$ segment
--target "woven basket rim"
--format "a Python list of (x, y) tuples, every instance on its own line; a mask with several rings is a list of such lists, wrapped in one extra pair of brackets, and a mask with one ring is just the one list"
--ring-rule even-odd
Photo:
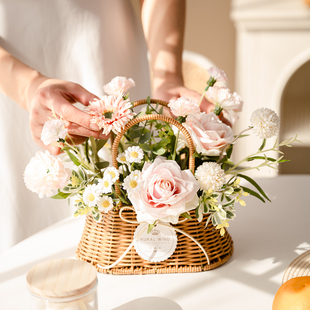
[(282, 280), (282, 284), (293, 278), (297, 277), (306, 276), (310, 276), (310, 250), (309, 250), (295, 258), (286, 269), (283, 276)]

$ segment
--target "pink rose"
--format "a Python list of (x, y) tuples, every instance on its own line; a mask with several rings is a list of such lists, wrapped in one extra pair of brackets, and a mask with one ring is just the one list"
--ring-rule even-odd
[[(189, 115), (183, 125), (189, 132), (194, 143), (197, 153), (201, 153), (205, 155), (212, 156), (218, 156), (222, 148), (227, 144), (232, 142), (234, 136), (231, 128), (219, 120), (219, 119), (213, 112), (208, 114), (202, 113)], [(183, 135), (179, 136), (184, 139)]]
[(197, 194), (199, 187), (198, 181), (195, 178), (190, 170), (181, 170), (178, 164), (174, 161), (158, 156), (153, 163), (145, 162), (139, 182), (141, 188), (139, 191), (127, 194), (136, 211), (137, 215), (137, 220), (140, 222), (145, 222), (154, 223), (154, 221), (159, 220), (176, 224), (178, 221), (179, 215), (196, 208), (199, 204), (199, 200)]

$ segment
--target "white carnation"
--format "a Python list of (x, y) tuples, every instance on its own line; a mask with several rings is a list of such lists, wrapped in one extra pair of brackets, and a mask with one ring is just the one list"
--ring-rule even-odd
[(175, 100), (173, 99), (172, 98), (169, 102), (168, 106), (171, 110), (172, 113), (176, 116), (180, 116), (184, 117), (191, 114), (200, 113), (200, 108), (198, 104), (191, 100), (185, 97), (181, 97)]
[(44, 124), (43, 129), (41, 135), (41, 139), (45, 145), (49, 145), (56, 142), (57, 143), (60, 139), (65, 140), (66, 137), (68, 133), (68, 129), (66, 128), (65, 127), (65, 122), (58, 119), (53, 119), (48, 121)]
[(108, 84), (104, 85), (103, 90), (104, 88), (105, 93), (106, 93), (113, 96), (121, 96), (129, 90), (127, 89), (129, 89), (135, 86), (135, 84), (134, 80), (130, 78), (128, 80), (126, 77), (116, 76), (118, 77), (114, 77)]
[(24, 175), (24, 181), (28, 189), (38, 194), (41, 199), (44, 195), (50, 197), (55, 194), (57, 190), (67, 185), (67, 183), (71, 174), (68, 169), (65, 168), (63, 162), (58, 158), (53, 156), (47, 151), (43, 152), (39, 151), (30, 161), (25, 170)]
[(225, 173), (223, 169), (222, 169), (220, 165), (214, 162), (205, 162), (200, 166), (198, 167), (195, 173), (195, 175), (197, 179), (201, 189), (207, 191), (211, 189), (215, 191), (220, 190), (225, 182)]
[(277, 135), (279, 130), (280, 124), (280, 119), (276, 112), (268, 108), (259, 108), (253, 112), (250, 120), (251, 122), (251, 126), (253, 126), (254, 133), (259, 137), (263, 139), (271, 138), (272, 137)]

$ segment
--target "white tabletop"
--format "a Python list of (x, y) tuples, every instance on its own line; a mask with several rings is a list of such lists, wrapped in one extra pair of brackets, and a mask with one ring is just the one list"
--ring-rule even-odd
[[(237, 212), (237, 218), (230, 223), (229, 231), (234, 241), (234, 255), (225, 265), (213, 270), (199, 273), (183, 274), (119, 276), (113, 275), (98, 274), (99, 310), (129, 310), (150, 309), (189, 310), (202, 309), (219, 310), (236, 309), (240, 310), (271, 309), (272, 302), (275, 294), (281, 283), (283, 274), (288, 265), (299, 255), (310, 249), (310, 206), (309, 193), (310, 175), (282, 176), (266, 179), (257, 179), (258, 183), (262, 186), (272, 202), (264, 204), (254, 197), (245, 197), (247, 207), (236, 206)], [(38, 263), (52, 259), (74, 257), (76, 248), (82, 233), (85, 218), (70, 218), (56, 224), (28, 238), (0, 256), (0, 310), (30, 310), (25, 278), (27, 271)]]

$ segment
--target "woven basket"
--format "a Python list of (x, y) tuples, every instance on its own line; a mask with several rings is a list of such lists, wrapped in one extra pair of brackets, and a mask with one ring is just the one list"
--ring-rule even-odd
[[(192, 210), (191, 214), (193, 219), (180, 223), (176, 225), (172, 225), (188, 234), (201, 244), (207, 253), (211, 264), (208, 264), (207, 258), (197, 244), (185, 235), (177, 232), (177, 236), (178, 240), (176, 249), (172, 256), (163, 262), (153, 263), (142, 259), (137, 253), (133, 246), (131, 249), (117, 265), (110, 269), (104, 269), (96, 265), (108, 266), (114, 263), (123, 254), (133, 241), (133, 236), (136, 228), (139, 224), (128, 223), (121, 219), (118, 211), (111, 211), (106, 214), (102, 212), (102, 221), (98, 223), (94, 221), (91, 215), (87, 215), (83, 234), (77, 249), (76, 254), (77, 258), (95, 265), (99, 272), (122, 275), (129, 274), (181, 273), (192, 272), (199, 272), (213, 269), (225, 263), (231, 256), (233, 252), (233, 241), (227, 231), (223, 237), (220, 234), (220, 230), (216, 230), (211, 221), (205, 229), (205, 223), (207, 219), (207, 214), (201, 222), (198, 222)], [(169, 117), (156, 114), (152, 114), (133, 119), (125, 127), (116, 137), (112, 146), (112, 162), (114, 167), (118, 169), (118, 164), (116, 160), (119, 141), (128, 129), (139, 122), (151, 119), (156, 119), (164, 121), (176, 126), (185, 136), (189, 145), (190, 156), (189, 159), (189, 167), (193, 172), (195, 163), (193, 155), (194, 151), (194, 146), (191, 137), (184, 127), (177, 121)], [(134, 211), (130, 210), (125, 210), (122, 215), (127, 221), (136, 222), (136, 215)], [(164, 106), (169, 104), (159, 100), (151, 100), (151, 103), (158, 103)], [(146, 100), (136, 101), (134, 107), (145, 104)]]

